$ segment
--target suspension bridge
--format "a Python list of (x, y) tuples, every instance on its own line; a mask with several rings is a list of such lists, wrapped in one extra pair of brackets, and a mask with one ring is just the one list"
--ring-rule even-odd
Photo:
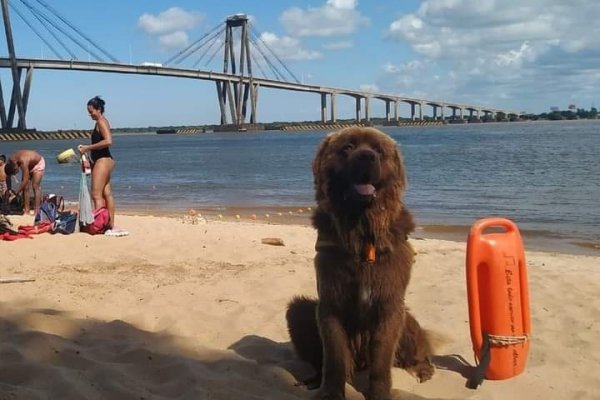
[[(259, 91), (263, 89), (274, 89), (312, 93), (320, 96), (321, 123), (337, 123), (336, 102), (337, 96), (349, 96), (355, 99), (355, 122), (367, 122), (371, 120), (370, 107), (372, 99), (385, 102), (385, 118), (387, 122), (400, 121), (399, 107), (401, 103), (410, 105), (409, 119), (423, 120), (424, 107), (431, 107), (433, 120), (449, 118), (462, 121), (478, 121), (501, 114), (508, 117), (520, 115), (511, 111), (481, 106), (407, 97), (395, 94), (377, 93), (302, 83), (255, 29), (245, 14), (232, 15), (188, 46), (161, 63), (143, 63), (138, 65), (122, 63), (69, 21), (45, 0), (1, 0), (8, 55), (0, 58), (0, 67), (10, 69), (12, 82), (9, 102), (5, 103), (3, 87), (0, 81), (0, 121), (2, 130), (27, 129), (27, 108), (31, 91), (33, 71), (38, 70), (57, 70), (165, 76), (177, 78), (214, 81), (220, 113), (220, 124), (238, 127), (257, 124), (258, 119)], [(54, 53), (55, 59), (45, 59), (17, 57), (13, 37), (11, 19), (15, 14)], [(86, 61), (77, 56), (78, 52), (87, 54)], [(211, 63), (221, 63), (221, 67), (210, 68)]]

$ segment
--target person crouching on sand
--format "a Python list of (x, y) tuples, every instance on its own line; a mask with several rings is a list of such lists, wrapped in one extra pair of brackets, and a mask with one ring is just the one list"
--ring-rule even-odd
[[(45, 170), (45, 161), (43, 156), (37, 152), (32, 150), (18, 150), (9, 157), (4, 168), (6, 176), (5, 179), (9, 190), (13, 190), (15, 196), (22, 192), (24, 203), (24, 213), (28, 214), (30, 211), (29, 187), (31, 187), (34, 193), (34, 215), (37, 215), (41, 202), (42, 193), (41, 190), (41, 183)], [(11, 186), (11, 177), (16, 174), (20, 168), (22, 174), (22, 178), (19, 185), (15, 190)]]
[(2, 205), (1, 212), (3, 213), (7, 213), (8, 198), (9, 194), (8, 187), (6, 181), (6, 175), (4, 169), (5, 169), (6, 157), (3, 153), (0, 156), (0, 200)]
[(92, 189), (92, 197), (95, 210), (105, 206), (108, 210), (110, 215), (109, 229), (114, 229), (115, 213), (115, 204), (111, 184), (111, 175), (115, 165), (115, 162), (111, 155), (110, 148), (112, 144), (112, 135), (109, 122), (104, 115), (105, 107), (105, 101), (98, 96), (96, 96), (88, 101), (87, 108), (90, 118), (96, 122), (94, 128), (91, 138), (91, 145), (79, 145), (78, 147), (80, 154), (89, 153), (92, 170), (92, 177), (91, 181)]

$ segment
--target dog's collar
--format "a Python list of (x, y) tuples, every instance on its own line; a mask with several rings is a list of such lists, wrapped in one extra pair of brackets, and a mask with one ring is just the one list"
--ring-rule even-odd
[(364, 260), (365, 261), (369, 263), (374, 263), (376, 260), (376, 253), (377, 253), (375, 245), (373, 243), (369, 243), (364, 246), (363, 250), (363, 254)]
[[(338, 242), (325, 235), (319, 232), (315, 246), (315, 249), (317, 252), (332, 248), (337, 249), (342, 249)], [(369, 263), (374, 263), (376, 260), (377, 249), (373, 243), (368, 243), (363, 246), (361, 261)]]

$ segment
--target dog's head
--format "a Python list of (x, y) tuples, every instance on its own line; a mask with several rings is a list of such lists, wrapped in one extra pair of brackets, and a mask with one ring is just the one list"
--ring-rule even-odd
[(377, 129), (371, 128), (351, 127), (328, 135), (320, 145), (313, 163), (313, 172), (317, 203), (322, 207), (331, 211), (351, 211), (360, 212), (376, 206), (385, 208), (394, 207), (394, 203), (401, 207), (401, 199), (406, 183), (406, 178), (402, 160), (395, 142), (392, 138)]

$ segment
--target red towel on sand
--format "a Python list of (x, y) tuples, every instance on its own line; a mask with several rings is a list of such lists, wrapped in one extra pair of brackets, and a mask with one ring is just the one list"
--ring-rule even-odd
[(5, 241), (13, 241), (18, 239), (22, 239), (27, 238), (32, 239), (34, 238), (29, 235), (30, 234), (18, 232), (20, 233), (15, 233), (5, 232), (0, 235), (0, 240)]
[(18, 226), (18, 229), (19, 233), (23, 233), (28, 235), (35, 234), (50, 232), (52, 228), (52, 223), (48, 221), (43, 221), (38, 225), (34, 225)]

